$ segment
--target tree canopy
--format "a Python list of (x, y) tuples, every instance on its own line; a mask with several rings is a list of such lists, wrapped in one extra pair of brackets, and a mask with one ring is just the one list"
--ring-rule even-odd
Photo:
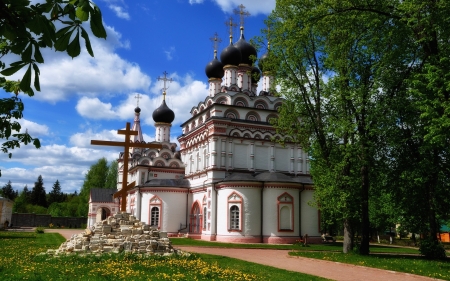
[[(88, 22), (93, 35), (99, 38), (106, 38), (106, 32), (104, 28), (100, 9), (91, 0), (47, 0), (43, 3), (31, 4), (30, 0), (0, 0), (0, 86), (6, 93), (11, 93), (10, 97), (0, 99), (0, 138), (7, 140), (1, 146), (2, 151), (12, 157), (10, 150), (18, 147), (22, 144), (26, 145), (32, 143), (37, 148), (41, 147), (39, 140), (30, 136), (27, 132), (20, 133), (21, 125), (17, 120), (23, 118), (24, 105), (18, 94), (22, 92), (30, 96), (34, 96), (34, 90), (40, 91), (39, 72), (39, 64), (46, 62), (41, 50), (47, 48), (66, 53), (71, 57), (77, 57), (81, 51), (81, 42), (84, 41), (85, 48), (90, 55), (94, 56), (88, 33), (85, 28), (84, 22)], [(22, 69), (26, 69), (23, 77), (18, 81), (9, 81), (4, 77), (12, 75)], [(7, 57), (17, 55), (21, 58), (9, 64), (5, 63)]]
[[(279, 0), (267, 23), (270, 28), (268, 35), (270, 46), (268, 63), (286, 101), (280, 109), (280, 118), (275, 120), (277, 129), (308, 150), (315, 187), (316, 204), (330, 220), (341, 220), (344, 226), (344, 253), (352, 248), (355, 230), (361, 235), (360, 253), (368, 254), (370, 228), (382, 227), (380, 219), (407, 223), (411, 217), (418, 218), (416, 227), (426, 235), (433, 245), (437, 245), (438, 220), (449, 217), (449, 201), (445, 195), (448, 185), (449, 106), (448, 62), (450, 53), (448, 41), (450, 29), (450, 3), (446, 1), (401, 1), (391, 0), (347, 1)], [(387, 194), (384, 198), (397, 206), (391, 209), (379, 201), (380, 193)], [(394, 218), (394, 210), (403, 210)], [(422, 204), (413, 205), (410, 201)], [(380, 208), (371, 208), (371, 204)]]

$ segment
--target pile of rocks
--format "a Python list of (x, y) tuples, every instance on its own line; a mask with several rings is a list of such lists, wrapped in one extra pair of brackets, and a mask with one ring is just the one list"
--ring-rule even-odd
[(56, 255), (72, 253), (91, 253), (95, 254), (106, 253), (131, 253), (170, 255), (178, 252), (172, 246), (166, 232), (161, 232), (138, 220), (133, 216), (128, 213), (119, 213), (104, 220), (96, 223), (92, 229), (87, 229), (82, 233), (73, 236), (65, 242), (56, 250), (48, 250), (46, 254)]

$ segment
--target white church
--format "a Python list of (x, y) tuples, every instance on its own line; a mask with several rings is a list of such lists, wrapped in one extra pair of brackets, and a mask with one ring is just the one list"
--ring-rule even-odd
[[(170, 140), (170, 130), (176, 114), (165, 103), (165, 90), (161, 106), (153, 111), (156, 132), (154, 143), (161, 144), (161, 149), (129, 148), (128, 183), (135, 182), (135, 187), (129, 190), (126, 197), (113, 199), (112, 189), (92, 189), (89, 205), (88, 227), (120, 210), (120, 200), (126, 199), (126, 211), (141, 221), (166, 232), (171, 236), (187, 235), (192, 238), (211, 241), (257, 243), (292, 243), (307, 233), (309, 242), (320, 241), (320, 212), (308, 203), (313, 200), (313, 183), (309, 173), (308, 155), (298, 144), (286, 142), (284, 146), (276, 141), (282, 138), (270, 123), (270, 119), (278, 117), (278, 107), (283, 103), (283, 99), (273, 94), (271, 72), (263, 68), (267, 53), (260, 58), (258, 64), (261, 70), (252, 64), (251, 56), (257, 56), (256, 49), (245, 40), (241, 25), (241, 37), (234, 45), (230, 35), (230, 44), (221, 52), (219, 61), (215, 50), (214, 59), (204, 68), (209, 82), (209, 95), (192, 107), (190, 118), (182, 123), (182, 135), (178, 137), (180, 148)], [(137, 106), (132, 129), (138, 133), (130, 140), (134, 143), (145, 143), (140, 126), (140, 110)], [(120, 153), (119, 158), (118, 191), (122, 188), (124, 154)], [(262, 80), (262, 89), (258, 92), (257, 85), (260, 76)]]

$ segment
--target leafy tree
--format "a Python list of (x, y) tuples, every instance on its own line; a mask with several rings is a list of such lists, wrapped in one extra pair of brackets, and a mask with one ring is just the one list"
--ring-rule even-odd
[(14, 191), (13, 187), (12, 189), (11, 181), (8, 181), (8, 183), (4, 185), (0, 191), (0, 193), (2, 197), (7, 198), (11, 200), (14, 200), (18, 195), (17, 191)]
[[(416, 227), (432, 242), (426, 243), (433, 251), (422, 251), (430, 255), (438, 245), (437, 237), (438, 221), (449, 216), (449, 201), (444, 193), (448, 188), (448, 168), (449, 118), (448, 114), (450, 90), (448, 86), (450, 49), (447, 43), (450, 34), (449, 23), (450, 2), (446, 1), (396, 1), (392, 0), (346, 1), (305, 1), (279, 0), (269, 22), (272, 59), (271, 67), (287, 100), (280, 113), (281, 118), (277, 120), (278, 129), (293, 136), (293, 140), (298, 141), (311, 152), (311, 171), (316, 185), (316, 199), (320, 207), (327, 210), (328, 215), (343, 219), (353, 225), (360, 225), (362, 239), (360, 253), (368, 255), (369, 221), (370, 202), (377, 205), (375, 189), (380, 188), (391, 195), (389, 199), (400, 205), (407, 223), (411, 217), (418, 218)], [(390, 166), (395, 172), (386, 173), (386, 165)], [(344, 251), (348, 240), (344, 236)], [(373, 225), (383, 225), (372, 220)]]
[(36, 182), (35, 182), (34, 186), (31, 192), (30, 199), (30, 203), (33, 205), (41, 206), (45, 208), (47, 208), (46, 192), (44, 186), (43, 180), (41, 175), (40, 174)]
[(27, 205), (31, 204), (30, 203), (31, 193), (28, 189), (27, 185), (26, 184), (23, 189), (19, 194), (19, 196), (15, 199), (13, 207), (13, 212), (24, 213), (28, 212), (27, 211)]
[(118, 168), (118, 163), (116, 159), (115, 161), (111, 162), (108, 168), (108, 172), (105, 184), (105, 188), (107, 188), (116, 189), (117, 187)]
[(55, 203), (60, 203), (64, 201), (65, 197), (64, 193), (61, 192), (61, 189), (60, 184), (58, 180), (57, 179), (52, 188), (52, 191), (48, 193), (48, 200), (47, 200), (49, 207), (52, 203), (57, 202)]
[[(106, 38), (106, 32), (103, 26), (101, 12), (99, 8), (90, 0), (47, 0), (43, 3), (31, 4), (29, 0), (2, 0), (0, 4), (0, 70), (2, 75), (9, 76), (24, 68), (26, 70), (21, 80), (17, 82), (7, 80), (0, 75), (0, 86), (4, 91), (12, 93), (12, 97), (0, 99), (0, 138), (8, 140), (1, 145), (1, 150), (11, 156), (10, 150), (32, 142), (37, 149), (41, 146), (39, 140), (31, 137), (28, 133), (19, 133), (21, 127), (17, 120), (23, 118), (24, 105), (18, 95), (21, 91), (30, 96), (34, 95), (33, 89), (40, 91), (39, 73), (39, 64), (45, 63), (41, 50), (47, 48), (53, 48), (57, 51), (66, 52), (71, 57), (77, 57), (81, 51), (81, 41), (84, 40), (86, 49), (90, 55), (94, 56), (89, 37), (84, 27), (84, 22), (89, 22), (92, 33), (99, 38)], [(7, 65), (3, 59), (12, 55), (18, 55), (21, 59)]]
[(105, 158), (101, 158), (96, 163), (91, 166), (89, 170), (85, 176), (85, 179), (79, 195), (80, 200), (80, 204), (78, 205), (78, 209), (77, 214), (80, 216), (85, 216), (88, 212), (88, 204), (90, 193), (91, 188), (106, 188), (106, 181), (108, 174), (109, 169), (108, 168), (107, 161)]

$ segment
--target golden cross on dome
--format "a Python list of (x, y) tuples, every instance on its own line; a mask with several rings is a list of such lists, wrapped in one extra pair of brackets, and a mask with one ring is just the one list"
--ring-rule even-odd
[(217, 31), (214, 35), (214, 37), (210, 38), (210, 41), (214, 42), (213, 43), (215, 58), (217, 54), (218, 44), (223, 41), (218, 37)]
[(231, 17), (228, 19), (230, 20), (225, 22), (225, 25), (229, 27), (229, 32), (230, 44), (232, 43), (233, 35), (233, 28), (237, 26), (237, 24), (233, 22), (233, 18)]
[(133, 98), (137, 99), (137, 107), (139, 107), (139, 99), (143, 99), (142, 98), (139, 93)]
[(244, 17), (249, 16), (250, 16), (250, 14), (249, 12), (244, 10), (245, 8), (245, 6), (241, 4), (241, 5), (238, 6), (239, 9), (235, 9), (233, 10), (234, 14), (239, 15), (240, 17), (240, 24), (241, 30), (243, 30), (244, 22)]
[(165, 101), (166, 90), (169, 88), (167, 87), (166, 86), (166, 82), (171, 82), (174, 80), (171, 78), (167, 78), (167, 74), (169, 74), (165, 71), (163, 72), (164, 76), (163, 78), (159, 77), (156, 79), (159, 81), (164, 81), (163, 94), (163, 98)]

